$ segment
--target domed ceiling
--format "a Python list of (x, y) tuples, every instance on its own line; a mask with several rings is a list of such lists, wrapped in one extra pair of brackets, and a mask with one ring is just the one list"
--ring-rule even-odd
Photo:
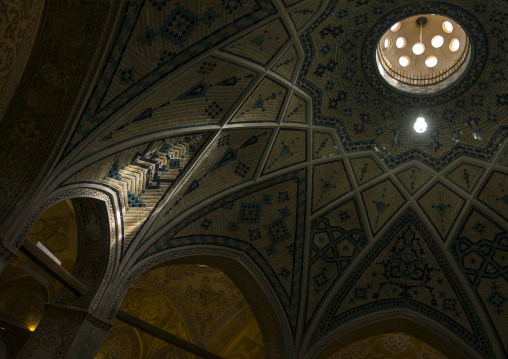
[[(508, 342), (507, 302), (508, 200), (508, 148), (504, 140), (508, 129), (508, 96), (506, 60), (508, 53), (508, 4), (504, 1), (459, 1), (410, 3), (388, 0), (193, 0), (155, 1), (122, 1), (103, 60), (69, 140), (43, 191), (46, 196), (63, 188), (99, 188), (113, 195), (121, 226), (121, 254), (111, 286), (119, 286), (118, 298), (111, 299), (111, 307), (118, 306), (131, 282), (143, 272), (179, 251), (210, 256), (234, 256), (252, 275), (243, 281), (257, 281), (278, 315), (271, 319), (281, 327), (285, 357), (315, 358), (339, 338), (380, 321), (403, 317), (437, 334), (466, 358), (505, 358)], [(415, 96), (393, 90), (377, 73), (374, 55), (380, 37), (398, 20), (424, 13), (437, 13), (459, 22), (472, 41), (471, 65), (454, 85), (432, 95)], [(423, 135), (413, 131), (414, 119), (423, 112), (429, 126)], [(256, 316), (256, 304), (246, 298)], [(424, 335), (410, 334), (425, 342)], [(364, 339), (360, 333), (351, 342)]]

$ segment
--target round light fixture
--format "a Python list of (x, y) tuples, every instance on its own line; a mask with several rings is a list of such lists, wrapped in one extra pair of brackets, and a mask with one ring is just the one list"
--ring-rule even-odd
[(406, 45), (406, 39), (403, 37), (399, 37), (398, 39), (397, 37), (396, 44), (397, 48), (404, 48)]
[(431, 43), (434, 48), (438, 48), (441, 47), (444, 43), (444, 38), (442, 36), (438, 35), (437, 35), (432, 38)]
[(409, 57), (407, 56), (401, 56), (399, 59), (399, 64), (403, 67), (405, 67), (409, 65), (410, 61)]
[(451, 40), (449, 47), (452, 52), (457, 52), (460, 46), (460, 41), (457, 39), (455, 38)]
[(398, 22), (397, 23), (391, 26), (391, 30), (392, 32), (396, 32), (400, 29), (401, 25), (401, 24), (402, 23)]
[(425, 47), (423, 43), (419, 42), (418, 42), (414, 44), (412, 49), (413, 53), (417, 55), (421, 55), (425, 50)]
[(387, 38), (386, 40), (385, 38), (384, 44), (384, 48), (387, 49), (391, 44), (391, 39)]
[(425, 63), (427, 67), (431, 68), (436, 66), (438, 62), (438, 60), (436, 56), (430, 56), (426, 59)]
[(421, 116), (417, 118), (414, 125), (414, 128), (416, 132), (421, 133), (425, 132), (427, 128), (427, 124), (424, 117)]
[(444, 21), (442, 26), (444, 31), (447, 33), (451, 33), (453, 30), (453, 26), (451, 22), (449, 21)]

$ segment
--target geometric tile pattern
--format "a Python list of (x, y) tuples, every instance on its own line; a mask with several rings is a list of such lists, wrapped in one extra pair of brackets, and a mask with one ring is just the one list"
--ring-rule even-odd
[(303, 130), (299, 130), (281, 129), (278, 134), (269, 155), (264, 169), (262, 174), (267, 174), (272, 172), (307, 160), (307, 131)]
[(271, 69), (274, 72), (280, 75), (289, 81), (292, 81), (296, 70), (296, 65), (298, 64), (299, 58), (295, 45), (292, 45), (274, 64)]
[(312, 0), (292, 11), (289, 14), (294, 25), (297, 31), (303, 28), (308, 22), (317, 12), (323, 0)]
[(128, 246), (142, 225), (159, 202), (163, 195), (168, 191), (209, 136), (208, 132), (191, 136), (173, 137), (163, 140), (140, 145), (110, 156), (87, 167), (70, 177), (64, 185), (84, 182), (102, 184), (117, 191), (120, 201), (124, 233), (124, 248)]
[(307, 101), (302, 98), (297, 94), (293, 94), (290, 101), (284, 117), (282, 122), (289, 123), (301, 123), (308, 124)]
[(364, 156), (366, 157), (361, 157), (350, 159), (350, 163), (353, 170), (358, 186), (365, 184), (382, 174), (384, 171), (371, 156)]
[(432, 178), (432, 176), (419, 168), (415, 166), (413, 166), (405, 170), (401, 171), (396, 174), (397, 177), (404, 187), (409, 193), (412, 196), (425, 184)]
[(485, 168), (472, 164), (467, 163), (463, 163), (455, 168), (449, 173), (446, 176), (448, 179), (465, 190), (466, 192), (471, 193), (474, 189), (485, 170)]
[(280, 19), (277, 19), (261, 27), (254, 30), (248, 34), (223, 48), (222, 51), (242, 57), (254, 62), (262, 66), (266, 66), (276, 55), (281, 48), (287, 43), (289, 36), (285, 26)]
[(169, 224), (171, 219), (193, 206), (226, 190), (248, 181), (254, 177), (272, 134), (272, 130), (262, 129), (250, 129), (248, 130), (235, 130), (222, 132), (212, 145), (211, 144), (189, 176), (161, 211), (158, 218), (152, 227), (152, 231)]
[(374, 245), (346, 280), (329, 305), (316, 328), (311, 340), (311, 345), (324, 335), (341, 325), (378, 311), (403, 308), (412, 310), (439, 323), (469, 344), (482, 357), (494, 357), (492, 349), (488, 344), (488, 338), (482, 325), (479, 316), (447, 261), (440, 247), (432, 237), (414, 211), (408, 209)]
[(339, 153), (338, 146), (337, 146), (333, 137), (330, 133), (317, 131), (313, 131), (313, 159), (338, 155)]
[(481, 190), (479, 195), (477, 199), (493, 210), (501, 216), (508, 221), (508, 175), (504, 173), (497, 171), (493, 171), (490, 176), (488, 180)]
[(115, 43), (110, 52), (97, 85), (67, 148), (64, 156), (95, 128), (129, 102), (166, 76), (172, 73), (194, 58), (226, 40), (228, 36), (232, 36), (276, 12), (270, 0), (258, 0), (238, 6), (232, 6), (228, 3), (216, 2), (207, 3), (191, 0), (156, 2), (148, 1), (133, 1), (123, 7), (125, 12), (118, 30)]
[(349, 179), (346, 169), (342, 160), (341, 160), (313, 166), (312, 207), (312, 213), (341, 197), (352, 190), (352, 186)]
[(177, 77), (140, 102), (101, 133), (81, 154), (89, 154), (94, 153), (101, 149), (126, 140), (171, 129), (201, 125), (210, 125), (222, 123), (232, 108), (245, 93), (246, 89), (256, 78), (256, 73), (236, 64), (213, 57), (208, 57), (185, 71)]
[(275, 122), (278, 118), (287, 93), (287, 89), (275, 81), (265, 77), (258, 85), (231, 120), (230, 123), (261, 122)]
[(508, 311), (508, 232), (483, 215), (478, 209), (472, 209), (465, 221), (459, 236), (452, 243), (451, 252), (463, 274), (469, 281), (490, 317), (505, 348), (508, 344), (508, 323), (505, 316)]
[(363, 204), (367, 213), (372, 235), (376, 235), (385, 225), (390, 218), (394, 217), (406, 201), (404, 197), (390, 179), (387, 179), (366, 189), (361, 193)]
[(140, 260), (166, 249), (195, 244), (204, 245), (224, 246), (245, 252), (260, 268), (267, 276), (284, 307), (293, 331), (296, 326), (300, 296), (300, 286), (303, 258), (303, 242), (305, 230), (304, 219), (306, 196), (306, 170), (301, 170), (263, 182), (257, 186), (253, 186), (215, 202), (206, 208), (178, 223), (141, 256)]
[(367, 244), (367, 238), (360, 217), (356, 200), (353, 198), (311, 222), (311, 243), (309, 269), (309, 287), (307, 291), (308, 297), (306, 309), (307, 314), (306, 319), (307, 323), (328, 291), (342, 275)]
[(418, 203), (441, 237), (444, 241), (446, 239), (451, 228), (455, 223), (456, 218), (462, 210), (465, 203), (465, 200), (449, 188), (442, 183), (438, 182), (418, 198)]

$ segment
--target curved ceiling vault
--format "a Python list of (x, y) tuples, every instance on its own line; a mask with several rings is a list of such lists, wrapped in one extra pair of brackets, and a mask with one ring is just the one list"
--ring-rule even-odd
[[(508, 97), (506, 61), (508, 53), (508, 6), (505, 1), (458, 1), (410, 3), (381, 0), (205, 0), (141, 1), (122, 2), (116, 30), (111, 34), (111, 44), (78, 122), (51, 178), (53, 189), (69, 186), (100, 186), (115, 194), (122, 220), (122, 257), (117, 276), (119, 285), (135, 267), (164, 251), (203, 246), (239, 251), (262, 272), (284, 315), (281, 319), (291, 338), (295, 357), (314, 357), (340, 337), (362, 326), (393, 318), (405, 318), (437, 333), (466, 357), (505, 358), (508, 341), (507, 303), (508, 199), (508, 148), (506, 144)], [(472, 40), (472, 64), (455, 86), (421, 98), (395, 91), (378, 76), (372, 56), (380, 38), (397, 20), (423, 13), (438, 13), (460, 22)], [(415, 116), (424, 111), (430, 127), (419, 135), (412, 128)], [(484, 136), (472, 136), (481, 128)]]

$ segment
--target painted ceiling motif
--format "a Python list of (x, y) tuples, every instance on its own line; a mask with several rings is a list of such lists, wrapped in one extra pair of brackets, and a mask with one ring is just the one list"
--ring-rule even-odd
[[(146, 272), (133, 283), (122, 302), (121, 309), (159, 328), (226, 358), (264, 358), (264, 345), (260, 330), (250, 308), (242, 294), (230, 279), (222, 271), (209, 267), (201, 267), (194, 265), (174, 265), (161, 267)], [(116, 319), (96, 357), (97, 359), (132, 358), (156, 359), (161, 358), (195, 358), (195, 356), (155, 338)]]
[[(237, 256), (237, 265), (249, 273), (241, 281), (258, 283), (276, 313), (284, 348), (266, 348), (267, 358), (283, 352), (287, 358), (315, 358), (343, 338), (332, 359), (358, 352), (367, 357), (388, 342), (406, 348), (413, 347), (441, 359), (440, 349), (389, 327), (376, 337), (345, 340), (356, 330), (385, 320), (402, 318), (435, 333), (465, 358), (506, 358), (508, 354), (508, 236), (508, 67), (508, 4), (502, 0), (464, 0), (409, 2), (382, 0), (122, 0), (118, 8), (109, 44), (96, 49), (104, 55), (75, 117), (71, 132), (60, 131), (67, 142), (59, 147), (51, 172), (30, 204), (37, 209), (42, 199), (64, 189), (95, 188), (108, 193), (117, 211), (121, 252), (110, 282), (128, 296), (104, 303), (104, 312), (113, 313), (118, 304), (154, 324), (166, 328), (176, 311), (196, 314), (205, 309), (203, 303), (185, 298), (198, 298), (200, 288), (208, 288), (215, 299), (211, 321), (179, 317), (181, 336), (213, 346), (221, 316), (229, 316), (232, 306), (247, 300), (219, 280), (220, 275), (210, 270), (178, 266), (166, 284), (175, 291), (160, 293), (165, 270), (156, 268), (129, 284), (126, 279), (141, 274), (140, 270), (184, 251), (206, 252), (210, 256)], [(373, 56), (379, 37), (400, 19), (422, 13), (438, 13), (457, 20), (472, 39), (472, 64), (453, 87), (420, 97), (395, 91), (376, 72)], [(243, 339), (226, 337), (215, 349), (241, 359), (244, 346), (264, 350), (251, 320), (258, 309), (254, 300), (242, 323), (235, 324)], [(104, 358), (120, 354), (119, 342), (129, 343), (130, 356), (141, 355), (143, 335), (116, 324), (102, 350)], [(414, 118), (423, 111), (428, 121), (428, 130), (420, 135), (413, 130)], [(171, 357), (170, 347), (152, 344), (149, 357)], [(141, 297), (155, 301), (152, 306), (140, 307)], [(176, 270), (184, 277), (176, 286)], [(11, 196), (3, 186), (2, 199)], [(13, 173), (22, 172), (22, 160)], [(84, 45), (75, 44), (78, 54)], [(15, 158), (13, 144), (9, 159)]]

